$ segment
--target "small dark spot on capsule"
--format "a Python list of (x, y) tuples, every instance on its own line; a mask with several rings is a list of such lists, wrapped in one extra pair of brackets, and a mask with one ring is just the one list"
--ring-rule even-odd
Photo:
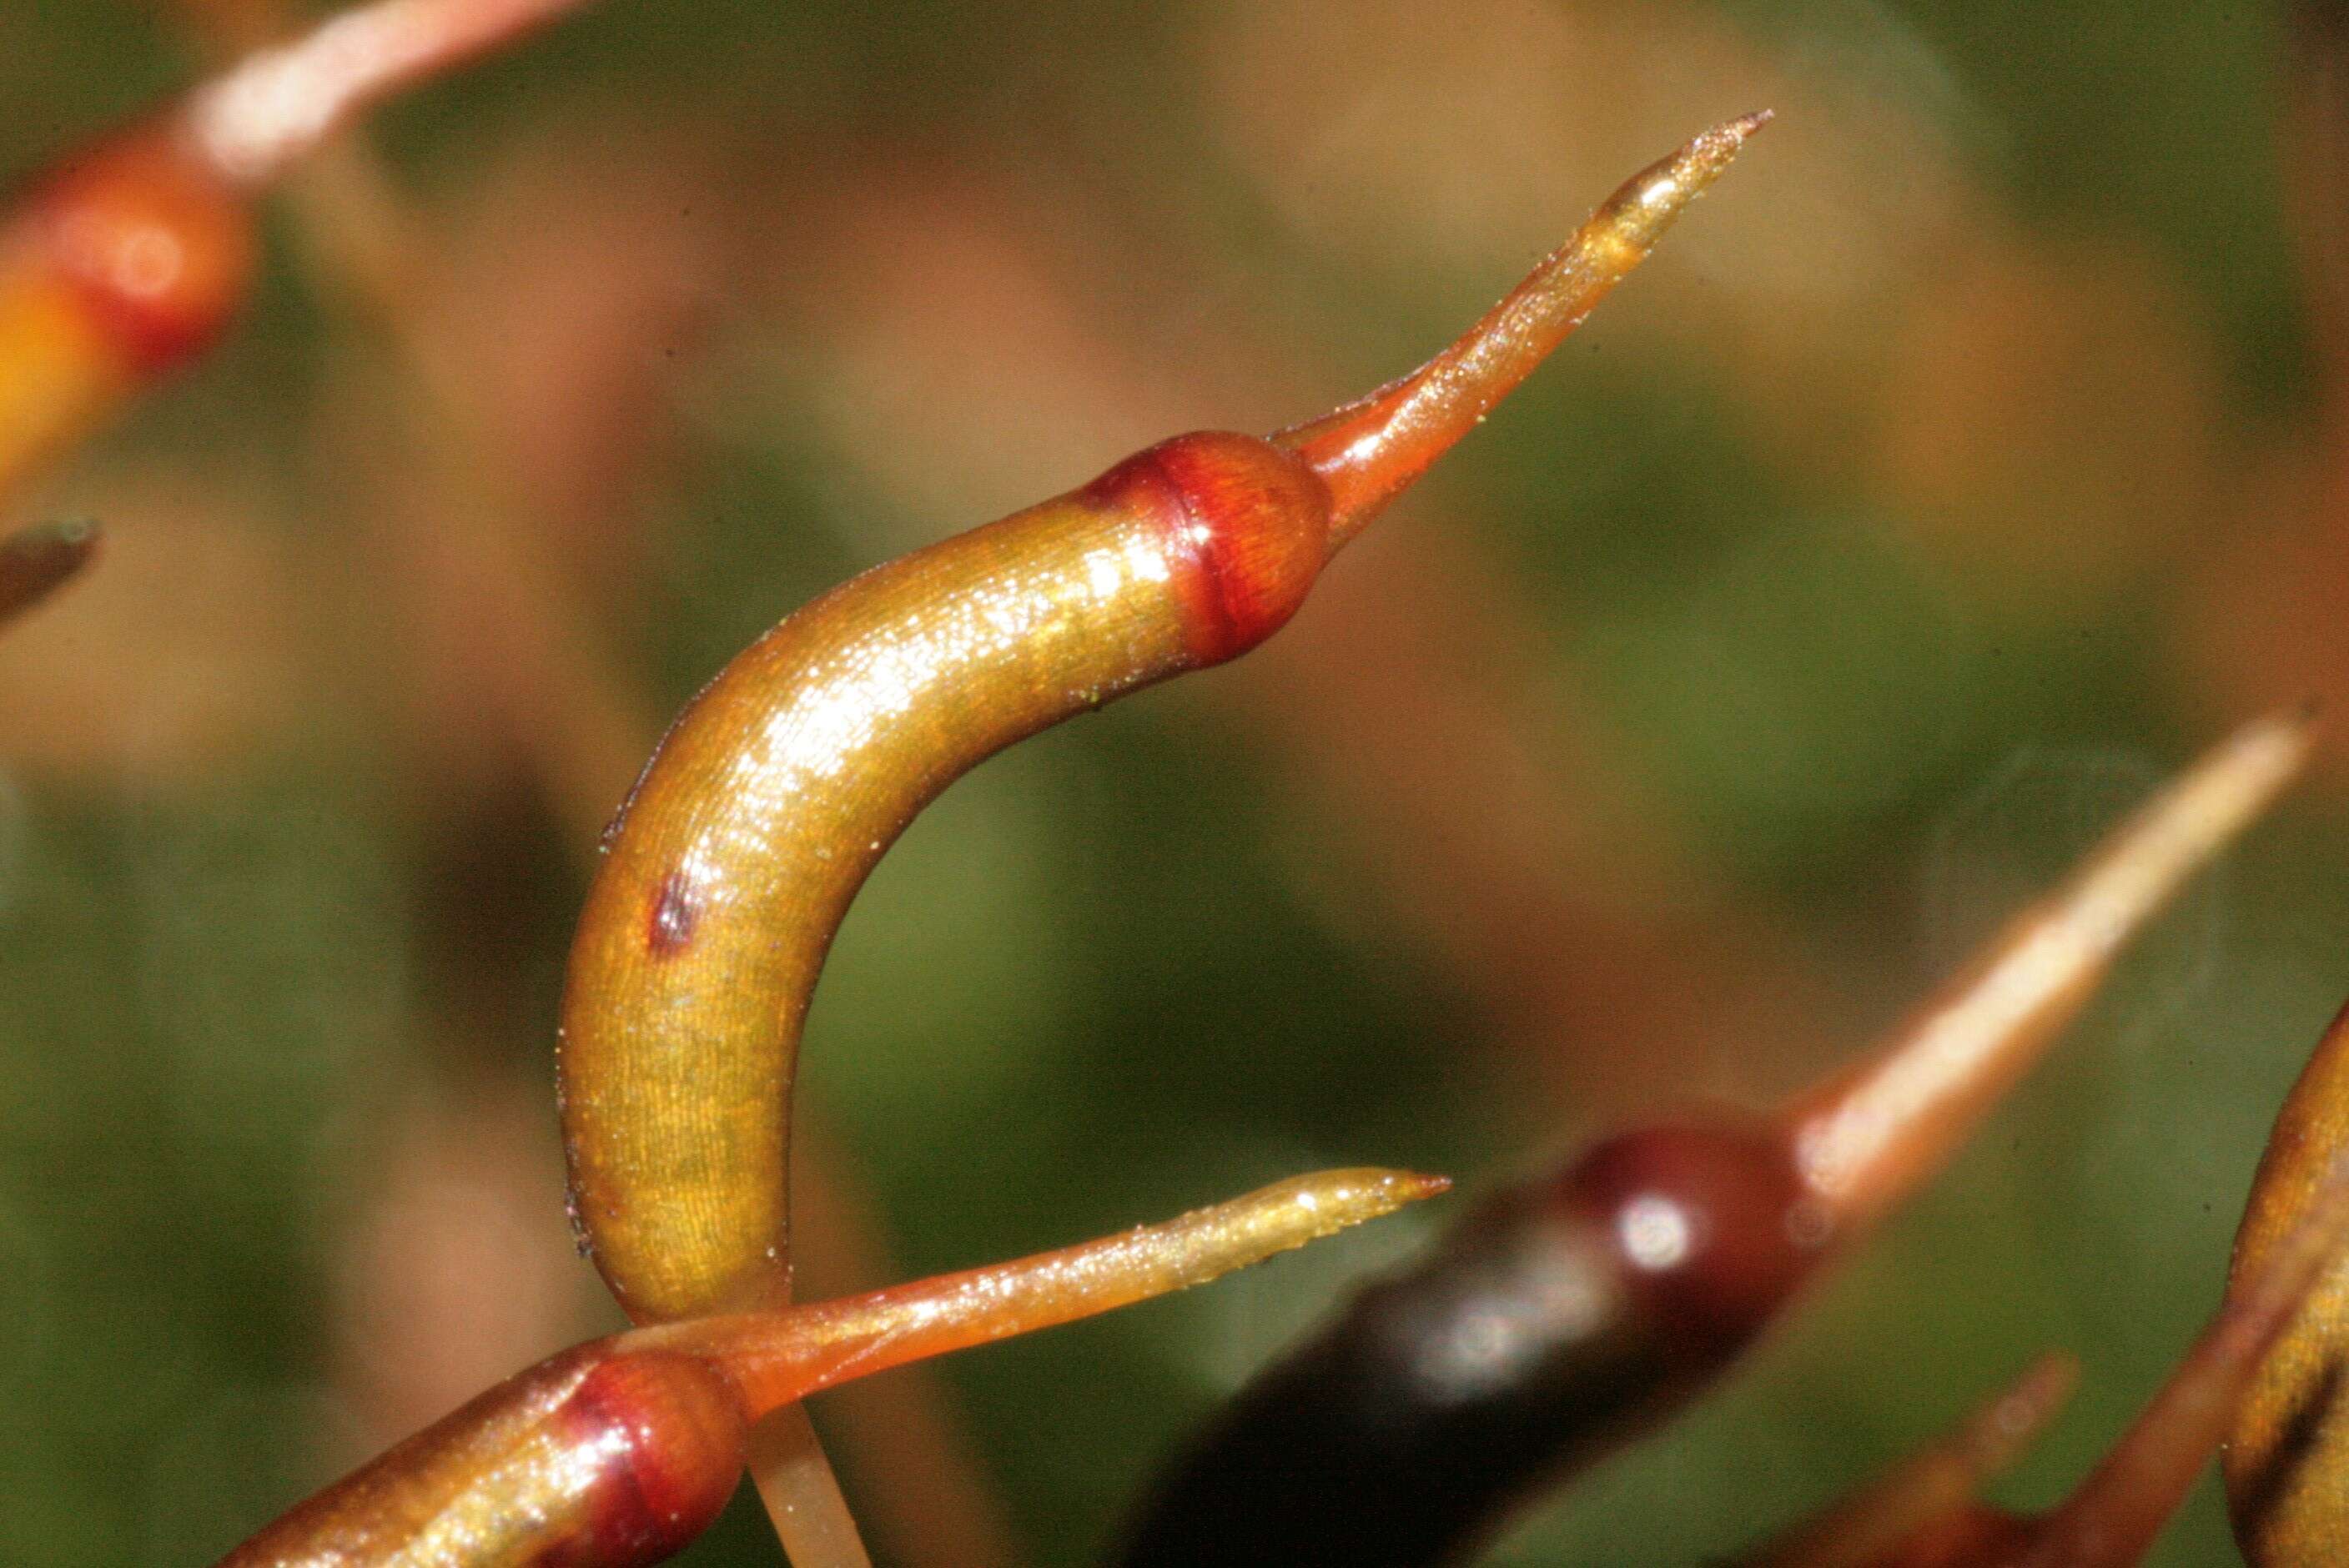
[(684, 872), (677, 871), (664, 878), (653, 902), (647, 922), (647, 949), (655, 958), (672, 958), (685, 952), (693, 942), (700, 913), (700, 900)]

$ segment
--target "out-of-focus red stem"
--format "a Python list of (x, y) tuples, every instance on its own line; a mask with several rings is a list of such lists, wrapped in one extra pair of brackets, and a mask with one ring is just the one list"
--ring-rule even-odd
[(1749, 1560), (1751, 1568), (2127, 1568), (2146, 1554), (2224, 1437), (2264, 1356), (2303, 1309), (2315, 1284), (2349, 1240), (2349, 1161), (2335, 1160), (2311, 1207), (2242, 1279), (2178, 1366), (2110, 1452), (2059, 1507), (2033, 1520), (1982, 1505), (1975, 1495), (1982, 1480), (2004, 1468), (2061, 1405), (2076, 1376), (2069, 1358), (2045, 1357), (1959, 1433)]
[(2138, 1561), (2177, 1509), (2224, 1437), (2266, 1352), (2298, 1315), (2316, 1281), (2339, 1255), (2349, 1234), (2349, 1161), (2336, 1161), (2316, 1202), (2247, 1280), (2240, 1281), (2179, 1366), (2096, 1470), (2036, 1531), (2032, 1547), (2013, 1562), (2013, 1568), (2123, 1568)]
[(1895, 1547), (1974, 1503), (1982, 1485), (2010, 1468), (2068, 1401), (2079, 1377), (2077, 1362), (2068, 1355), (2052, 1353), (2039, 1357), (2016, 1380), (1969, 1415), (1960, 1426), (1846, 1500), (1783, 1535), (1746, 1560), (1748, 1568), (1873, 1568)]
[(2292, 233), (2302, 252), (2303, 282), (2316, 345), (2326, 359), (2336, 420), (2349, 394), (2349, 14), (2328, 0), (2303, 0), (2289, 7), (2289, 43), (2284, 77), (2284, 117), (2279, 132), (2286, 192), (2292, 203)]
[[(2024, 1518), (1978, 1504), (1971, 1482), (1950, 1492), (1937, 1509), (1926, 1492), (1898, 1511), (1870, 1507), (1873, 1489), (1754, 1563), (1754, 1568), (2128, 1568), (2142, 1559), (2240, 1416), (2247, 1392), (2272, 1347), (2305, 1312), (2315, 1286), (2349, 1241), (2349, 1157), (2334, 1154), (2304, 1210), (2236, 1279), (2227, 1299), (2165, 1384), (2102, 1461), (2060, 1506), (2040, 1517)], [(2271, 1557), (2265, 1537), (2245, 1537), (2246, 1556), (2253, 1563), (2333, 1562), (2339, 1542), (2325, 1537), (2313, 1544), (2286, 1535), (2282, 1557)], [(1902, 1518), (1909, 1527), (1894, 1541), (1878, 1524)], [(1824, 1527), (1856, 1513), (1858, 1529), (1832, 1532)]]

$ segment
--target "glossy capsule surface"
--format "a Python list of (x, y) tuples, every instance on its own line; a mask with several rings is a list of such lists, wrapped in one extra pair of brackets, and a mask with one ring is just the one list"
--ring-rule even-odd
[(814, 602), (739, 657), (682, 717), (616, 820), (580, 928), (564, 1012), (559, 1078), (574, 1209), (606, 1280), (633, 1318), (651, 1322), (778, 1304), (787, 1288), (788, 1208), (782, 1181), (795, 1050), (744, 1046), (796, 1037), (834, 929), (875, 861), (920, 809), (970, 766), (1006, 745), (1136, 687), (1242, 652), (1288, 618), (1319, 569), (1325, 551), (1326, 487), (1299, 459), (1254, 438), (1206, 434), (1180, 438), (1122, 464), (1085, 489), (874, 570)]

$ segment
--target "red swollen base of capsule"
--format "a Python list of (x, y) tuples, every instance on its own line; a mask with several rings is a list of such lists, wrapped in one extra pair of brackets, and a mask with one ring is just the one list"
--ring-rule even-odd
[(1223, 663), (1255, 647), (1287, 623), (1303, 602), (1327, 559), (1330, 500), (1327, 485), (1296, 456), (1257, 438), (1226, 432), (1199, 432), (1171, 438), (1118, 464), (1088, 486), (1082, 495), (1102, 506), (1141, 512), (1163, 530), (1184, 606), (1191, 654), (1201, 665)]
[(595, 1369), (579, 1385), (559, 1412), (568, 1451), (604, 1455), (585, 1536), (566, 1553), (546, 1559), (550, 1568), (610, 1568), (659, 1563), (681, 1549), (714, 1522), (742, 1479), (746, 1429), (730, 1387), (720, 1374), (693, 1357), (665, 1352), (638, 1352), (618, 1356)]
[(1765, 1133), (1723, 1127), (1664, 1126), (1626, 1134), (1596, 1146), (1561, 1177), (1553, 1198), (1608, 1234), (1627, 1288), (1633, 1293), (1658, 1344), (1708, 1363), (1740, 1347), (1768, 1320), (1810, 1269), (1828, 1238), (1826, 1218), (1803, 1186), (1782, 1141)]
[(242, 199), (164, 130), (149, 129), (109, 142), (79, 158), (32, 193), (4, 243), (70, 290), (98, 331), (137, 372), (152, 376), (169, 370), (213, 344), (245, 295), (255, 259), (252, 219)]

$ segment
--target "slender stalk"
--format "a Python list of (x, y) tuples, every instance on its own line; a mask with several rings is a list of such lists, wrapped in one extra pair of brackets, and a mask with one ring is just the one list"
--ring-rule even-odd
[(247, 190), (261, 189), (367, 109), (421, 82), (444, 74), (585, 3), (582, 0), (379, 0), (331, 17), (287, 44), (259, 52), (191, 95), (181, 113), (188, 135), (203, 158), (226, 180)]

